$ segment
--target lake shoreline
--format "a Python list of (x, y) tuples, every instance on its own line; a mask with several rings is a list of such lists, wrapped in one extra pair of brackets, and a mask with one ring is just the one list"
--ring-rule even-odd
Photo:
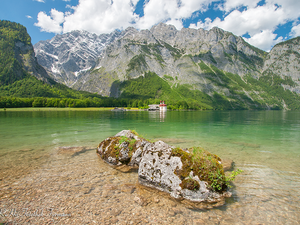
[[(66, 111), (111, 111), (116, 108), (121, 109), (125, 109), (125, 111), (148, 111), (147, 109), (133, 108), (135, 107), (130, 108), (120, 107), (77, 107), (79, 108), (73, 107), (21, 107), (19, 108), (0, 108), (0, 111), (10, 111), (14, 112), (19, 111)], [(228, 112), (241, 111), (239, 110), (211, 110), (191, 109), (179, 109), (175, 110), (169, 109), (167, 111), (171, 112), (174, 111), (193, 111), (212, 112), (216, 112), (214, 111), (221, 112)], [(247, 110), (240, 110), (243, 111), (290, 111), (295, 112), (300, 111), (300, 110), (271, 110), (273, 109), (267, 110), (269, 109), (261, 110), (257, 110), (249, 109)], [(158, 111), (155, 112), (159, 112), (159, 109)]]
[[(114, 107), (98, 107), (75, 108), (67, 107), (63, 108), (45, 107), (26, 107), (24, 108), (4, 108), (1, 110), (8, 111), (110, 111), (114, 109), (116, 108)], [(126, 111), (144, 111), (143, 109), (133, 108), (129, 108), (131, 109), (126, 109)]]

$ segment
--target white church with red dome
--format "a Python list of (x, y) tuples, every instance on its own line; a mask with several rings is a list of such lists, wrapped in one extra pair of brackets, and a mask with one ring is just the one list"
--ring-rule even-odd
[(159, 107), (160, 111), (167, 111), (167, 106), (164, 101), (160, 101)]

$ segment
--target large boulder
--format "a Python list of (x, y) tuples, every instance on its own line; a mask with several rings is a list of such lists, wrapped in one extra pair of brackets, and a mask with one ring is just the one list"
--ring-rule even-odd
[(145, 186), (157, 189), (167, 193), (172, 197), (179, 200), (187, 200), (194, 203), (211, 203), (224, 202), (224, 198), (231, 195), (227, 191), (227, 184), (221, 159), (217, 156), (208, 152), (201, 148), (195, 147), (188, 149), (183, 149), (168, 145), (162, 141), (158, 141), (153, 143), (138, 136), (138, 134), (129, 130), (124, 130), (113, 137), (109, 137), (100, 143), (97, 149), (97, 153), (107, 162), (116, 166), (121, 166), (125, 165), (134, 168), (138, 168), (138, 177), (139, 183)]
[(121, 166), (126, 165), (134, 169), (134, 168), (138, 169), (139, 164), (141, 160), (142, 153), (145, 145), (151, 143), (140, 136), (135, 132), (130, 130), (124, 130), (111, 137), (107, 138), (99, 144), (97, 148), (97, 152), (101, 157), (104, 160), (108, 163), (117, 166)]
[(219, 202), (230, 194), (226, 191), (227, 187), (223, 168), (219, 157), (208, 152), (200, 148), (193, 148), (185, 150), (171, 146), (161, 141), (158, 141), (154, 143), (145, 145), (138, 171), (139, 179), (139, 183), (149, 187), (155, 188), (168, 193), (174, 198), (181, 200), (185, 199), (194, 202)]

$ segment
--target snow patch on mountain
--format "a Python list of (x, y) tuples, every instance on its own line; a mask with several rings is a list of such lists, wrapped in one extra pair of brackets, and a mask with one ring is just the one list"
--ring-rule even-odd
[(85, 72), (96, 66), (96, 61), (106, 47), (121, 35), (121, 32), (117, 31), (110, 34), (104, 34), (98, 35), (84, 31), (74, 31), (60, 35), (57, 35), (50, 40), (38, 42), (38, 43), (34, 45), (35, 54), (40, 65), (42, 65), (57, 82), (64, 83), (70, 87), (77, 82), (77, 77), (83, 72)]

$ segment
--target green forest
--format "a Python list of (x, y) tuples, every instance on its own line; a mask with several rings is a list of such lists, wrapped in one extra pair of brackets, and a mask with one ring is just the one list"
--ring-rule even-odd
[(18, 23), (14, 23), (7, 21), (0, 21), (0, 85), (6, 85), (15, 82), (16, 80), (20, 80), (26, 75), (22, 65), (16, 58), (14, 53), (15, 43), (19, 41), (27, 45), (31, 45), (31, 39), (27, 32), (26, 28)]

